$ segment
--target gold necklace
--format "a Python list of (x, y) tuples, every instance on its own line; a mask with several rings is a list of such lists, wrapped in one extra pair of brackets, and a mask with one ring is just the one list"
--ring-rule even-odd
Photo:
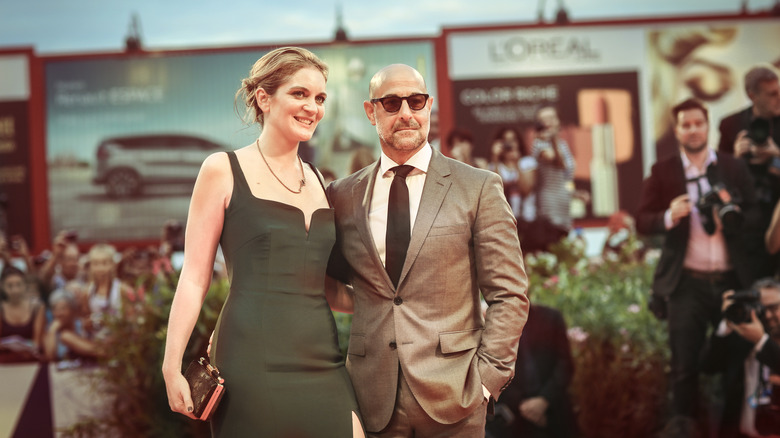
[(264, 156), (259, 144), (259, 137), (256, 142), (257, 147), (263, 160), (271, 173), (280, 184), (286, 189), (292, 193), (296, 194), (300, 194), (302, 191), (302, 187), (305, 186), (306, 182), (302, 161), (299, 155), (297, 156), (301, 170), (301, 178), (299, 182), (299, 187), (297, 191), (290, 189), (274, 172)]

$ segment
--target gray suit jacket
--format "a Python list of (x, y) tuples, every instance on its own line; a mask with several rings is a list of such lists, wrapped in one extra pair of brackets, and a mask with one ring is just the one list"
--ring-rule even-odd
[[(393, 285), (382, 264), (368, 225), (368, 215), (374, 182), (379, 170), (379, 162), (329, 185), (328, 193), (336, 213), (337, 242), (334, 260), (341, 258), (341, 263), (333, 263), (328, 272), (353, 286), (355, 293), (355, 306), (346, 365), (352, 379), (366, 427), (370, 431), (379, 431), (389, 423), (395, 404), (399, 365), (414, 395), (430, 417), (443, 424), (454, 424), (479, 407), (483, 400), (482, 383), (497, 398), (513, 376), (519, 338), (528, 315), (527, 280), (513, 215), (504, 197), (500, 177), (494, 173), (474, 168), (446, 157), (434, 149), (406, 259), (397, 290)], [(480, 290), (489, 304), (485, 319), (480, 307)]]

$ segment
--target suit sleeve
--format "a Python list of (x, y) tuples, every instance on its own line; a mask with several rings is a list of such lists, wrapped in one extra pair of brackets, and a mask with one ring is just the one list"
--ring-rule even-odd
[(735, 229), (728, 229), (724, 228), (723, 233), (732, 239), (743, 239), (743, 230), (756, 226), (762, 222), (761, 211), (756, 198), (753, 178), (745, 161), (739, 158), (732, 158), (730, 169), (730, 181), (726, 181), (730, 191), (734, 192), (735, 199), (742, 211), (744, 220), (740, 227)]
[(730, 130), (728, 126), (729, 122), (727, 119), (723, 119), (719, 125), (719, 129), (720, 137), (717, 151), (732, 154), (734, 153), (734, 142), (735, 138), (729, 134)]
[(482, 382), (495, 399), (505, 389), (513, 377), (519, 339), (528, 316), (529, 302), (527, 295), (528, 282), (518, 238), (515, 219), (503, 194), (502, 184), (499, 175), (490, 173), (484, 181), (478, 204), (472, 231), (477, 278), (480, 290), (488, 305), (485, 322), (485, 327), (477, 354), (479, 362), (478, 366)]
[(669, 206), (662, 183), (661, 174), (658, 163), (652, 167), (650, 175), (643, 184), (639, 207), (635, 216), (637, 231), (641, 234), (649, 235), (665, 232), (664, 215)]

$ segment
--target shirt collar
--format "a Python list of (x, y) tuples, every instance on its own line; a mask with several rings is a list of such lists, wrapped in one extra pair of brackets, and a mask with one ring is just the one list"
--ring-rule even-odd
[[(412, 166), (426, 174), (427, 172), (432, 155), (432, 149), (430, 145), (427, 143), (404, 164)], [(387, 172), (392, 168), (399, 165), (391, 159), (381, 150), (380, 163), (380, 173), (383, 177), (387, 176)], [(415, 170), (413, 173), (417, 173)]]
[[(716, 152), (712, 149), (708, 147), (708, 154), (706, 159), (704, 163), (704, 167), (705, 171), (710, 164), (717, 164), (717, 156)], [(688, 171), (695, 168), (695, 167), (683, 150), (680, 152), (684, 170)], [(697, 172), (700, 170), (696, 168)]]

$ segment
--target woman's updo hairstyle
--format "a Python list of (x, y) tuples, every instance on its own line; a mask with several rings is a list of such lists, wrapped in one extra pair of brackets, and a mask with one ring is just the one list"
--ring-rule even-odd
[(311, 67), (319, 70), (327, 82), (328, 74), (328, 66), (314, 54), (308, 50), (296, 47), (284, 47), (273, 50), (261, 57), (251, 68), (248, 77), (243, 79), (235, 97), (237, 103), (239, 99), (244, 101), (246, 108), (244, 119), (247, 123), (253, 120), (262, 126), (264, 121), (263, 114), (256, 100), (256, 91), (260, 88), (264, 89), (268, 95), (274, 95), (280, 86), (293, 75), (303, 68)]

